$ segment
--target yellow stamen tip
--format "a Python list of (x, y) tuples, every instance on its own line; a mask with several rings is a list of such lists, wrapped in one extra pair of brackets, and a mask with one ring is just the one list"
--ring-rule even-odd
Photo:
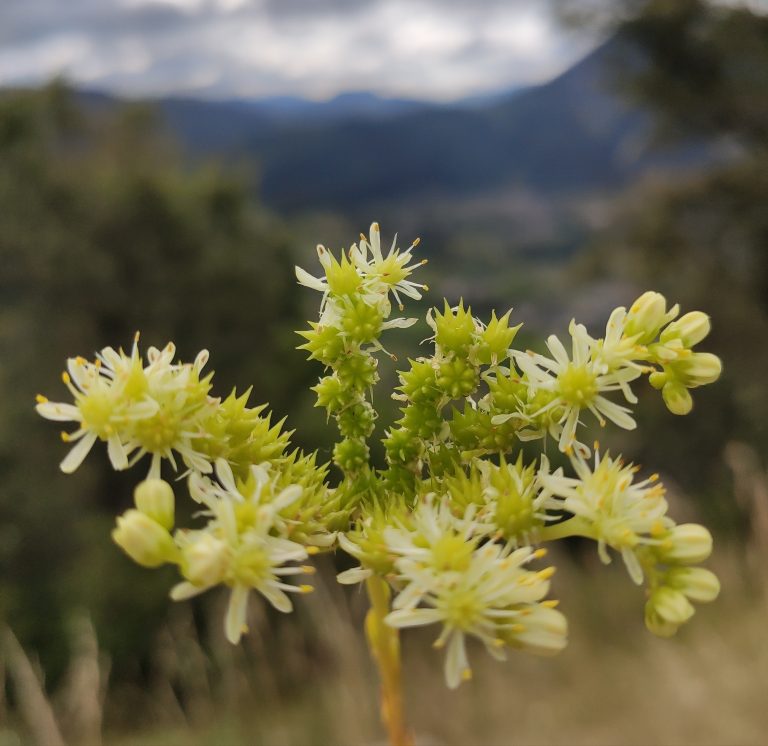
[(553, 600), (546, 600), (542, 602), (541, 603), (542, 607), (549, 608), (553, 609), (559, 606), (560, 601), (555, 599), (551, 599)]
[(555, 566), (551, 566), (541, 570), (537, 572), (538, 577), (542, 579), (549, 579), (555, 574), (556, 570)]
[(437, 639), (432, 645), (433, 648), (438, 650), (441, 649), (445, 646), (445, 641), (441, 639)]
[(313, 586), (304, 584), (304, 585), (299, 586), (299, 589), (301, 593), (305, 594), (313, 592), (314, 588)]
[(371, 230), (374, 231), (379, 232), (380, 228), (378, 222), (374, 222), (371, 227)]
[(47, 403), (48, 401), (47, 397), (41, 394), (37, 394), (35, 398), (36, 402), (39, 404)]
[(68, 443), (72, 440), (68, 432), (62, 431), (60, 434), (61, 440), (66, 443)]
[(81, 356), (77, 356), (75, 359), (75, 363), (80, 366), (82, 366), (86, 364), (87, 360)]
[(313, 566), (309, 565), (304, 565), (300, 567), (302, 568), (301, 569), (304, 574), (315, 574), (317, 569)]
[(462, 671), (461, 676), (462, 680), (466, 681), (470, 681), (472, 678), (472, 673), (471, 669), (467, 668), (466, 668)]
[(504, 647), (505, 643), (503, 639), (499, 638), (495, 638), (492, 643), (494, 647), (500, 648)]
[(314, 546), (306, 546), (306, 551), (308, 555), (313, 556), (319, 554), (320, 550), (318, 547)]
[(69, 374), (65, 371), (66, 372), (63, 372), (61, 377), (63, 382), (68, 385), (71, 381)]

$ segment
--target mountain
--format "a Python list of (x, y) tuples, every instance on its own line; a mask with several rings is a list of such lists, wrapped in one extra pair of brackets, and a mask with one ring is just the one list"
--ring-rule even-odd
[(629, 103), (612, 78), (612, 70), (643, 63), (625, 42), (614, 37), (550, 83), (485, 99), (475, 98), (449, 106), (401, 99), (384, 99), (368, 93), (343, 94), (323, 103), (285, 96), (257, 101), (238, 100), (215, 102), (181, 98), (163, 98), (158, 105), (167, 124), (193, 156), (221, 156), (240, 162), (249, 158), (258, 169), (263, 200), (281, 211), (321, 208), (350, 211), (372, 203), (380, 204), (438, 196), (456, 197), (496, 192), (501, 189), (522, 189), (550, 195), (616, 189), (649, 169), (687, 167), (710, 157), (709, 146), (695, 143), (661, 153), (652, 145), (652, 120), (648, 113)]

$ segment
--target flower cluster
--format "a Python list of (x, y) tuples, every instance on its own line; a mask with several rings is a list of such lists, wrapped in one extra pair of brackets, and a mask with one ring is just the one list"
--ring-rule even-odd
[[(696, 311), (683, 314), (658, 293), (648, 292), (610, 314), (603, 336), (593, 338), (584, 325), (571, 321), (568, 345), (552, 334), (539, 351), (513, 348), (519, 327), (509, 312), (480, 321), (463, 302), (428, 311), (426, 322), (432, 332), (430, 353), (408, 360), (392, 396), (400, 405), (400, 415), (381, 433), (386, 462), (381, 469), (371, 464), (369, 443), (378, 422), (372, 399), (384, 331), (411, 326), (417, 319), (392, 316), (392, 297), (401, 311), (403, 298), (419, 299), (425, 286), (410, 278), (423, 261), (412, 258), (418, 241), (402, 252), (394, 240), (387, 254), (382, 251), (379, 225), (374, 222), (368, 235), (336, 257), (322, 245), (317, 248), (322, 277), (296, 267), (298, 283), (322, 293), (319, 319), (301, 332), (301, 349), (325, 368), (316, 386), (317, 404), (334, 418), (340, 435), (332, 456), (342, 475), (331, 477), (315, 455), (289, 450), (289, 437), (262, 407), (248, 407), (248, 393), (214, 399), (204, 351), (191, 363), (175, 362), (173, 345), (141, 355), (135, 342), (130, 355), (106, 347), (93, 362), (74, 357), (63, 378), (75, 402), (55, 404), (39, 396), (37, 410), (45, 418), (78, 423), (64, 438), (75, 444), (62, 463), (64, 472), (74, 471), (97, 440), (105, 441), (112, 466), (120, 470), (151, 454), (150, 478), (136, 487), (134, 507), (119, 517), (112, 538), (141, 566), (177, 565), (181, 578), (170, 594), (180, 600), (223, 584), (231, 592), (224, 631), (236, 643), (246, 628), (248, 596), (254, 590), (281, 612), (292, 610), (291, 594), (310, 590), (289, 580), (312, 571), (309, 556), (339, 547), (358, 563), (337, 576), (343, 584), (366, 582), (375, 618), (367, 627), (381, 668), (397, 679), (391, 658), (398, 628), (439, 624), (435, 647), (445, 649), (445, 677), (452, 688), (471, 676), (466, 640), (478, 640), (493, 657), (503, 660), (509, 647), (552, 654), (566, 645), (567, 620), (548, 597), (553, 567), (535, 567), (547, 553), (542, 544), (577, 535), (593, 540), (604, 563), (619, 553), (633, 582), (646, 587), (645, 623), (654, 634), (669, 636), (695, 612), (692, 603), (712, 601), (720, 590), (716, 576), (697, 565), (710, 555), (713, 540), (705, 527), (672, 521), (659, 477), (637, 478), (639, 468), (584, 444), (581, 429), (590, 420), (632, 430), (637, 381), (646, 375), (673, 414), (686, 414), (692, 409), (691, 389), (713, 382), (722, 371), (718, 357), (696, 349), (710, 331), (709, 317)], [(159, 478), (163, 458), (176, 470), (178, 457), (184, 463), (189, 495), (199, 509), (192, 527), (176, 527), (174, 490)], [(542, 449), (552, 438), (571, 465), (553, 469)], [(529, 442), (542, 441), (539, 457), (531, 457)]]
[(310, 324), (310, 329), (298, 333), (307, 341), (299, 347), (309, 353), (309, 358), (320, 362), (330, 371), (313, 389), (317, 395), (317, 406), (325, 408), (329, 416), (335, 417), (342, 438), (334, 449), (334, 462), (347, 474), (357, 474), (367, 466), (369, 458), (367, 440), (374, 430), (376, 414), (366, 395), (378, 381), (377, 360), (373, 353), (383, 349), (379, 340), (383, 331), (394, 328), (405, 328), (415, 323), (417, 319), (391, 318), (390, 293), (395, 297), (401, 310), (400, 294), (417, 299), (421, 297), (420, 290), (426, 287), (408, 279), (415, 268), (426, 261), (413, 262), (412, 253), (418, 241), (402, 252), (397, 248), (396, 237), (386, 257), (382, 252), (379, 225), (373, 222), (368, 239), (364, 236), (337, 260), (324, 246), (318, 245), (317, 252), (325, 277), (317, 278), (297, 266), (296, 273), (299, 283), (323, 293), (319, 322)]

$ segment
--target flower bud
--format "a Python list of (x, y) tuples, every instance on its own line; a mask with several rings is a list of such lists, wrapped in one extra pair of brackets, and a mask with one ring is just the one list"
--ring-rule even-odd
[(155, 521), (166, 530), (170, 530), (174, 523), (174, 511), (175, 503), (173, 490), (169, 484), (161, 479), (147, 479), (139, 484), (134, 491), (134, 501), (137, 509), (142, 513)]
[(694, 353), (694, 354), (676, 364), (675, 370), (682, 382), (688, 387), (696, 387), (712, 383), (718, 379), (722, 371), (722, 363), (718, 357), (711, 353)]
[(112, 533), (112, 537), (116, 544), (137, 563), (145, 567), (157, 567), (167, 562), (174, 561), (177, 555), (177, 549), (169, 532), (153, 519), (138, 510), (130, 509), (117, 519), (117, 526)]
[(678, 525), (673, 528), (662, 546), (663, 560), (685, 564), (696, 564), (703, 561), (709, 557), (712, 551), (712, 537), (709, 531), (703, 526), (691, 523)]
[(710, 571), (700, 567), (677, 567), (671, 569), (667, 576), (667, 583), (686, 595), (689, 599), (703, 603), (714, 601), (720, 590), (720, 584), (716, 575)]
[(676, 381), (669, 381), (663, 385), (662, 392), (663, 399), (669, 411), (674, 414), (679, 415), (685, 415), (689, 413), (693, 406), (692, 396), (686, 387), (682, 384)]
[(699, 311), (694, 311), (686, 314), (677, 320), (673, 322), (662, 331), (660, 338), (661, 343), (665, 343), (674, 339), (680, 339), (683, 345), (687, 348), (691, 348), (700, 342), (709, 334), (711, 327), (710, 319), (707, 315)]
[(654, 340), (659, 330), (669, 318), (675, 318), (667, 313), (665, 297), (659, 293), (651, 291), (646, 291), (631, 306), (626, 317), (625, 334), (629, 337), (638, 336), (637, 342), (641, 344), (648, 344)]
[(691, 618), (695, 612), (694, 607), (682, 592), (666, 586), (662, 586), (652, 593), (649, 602), (658, 616), (663, 620), (671, 624), (680, 625), (684, 623)]
[(645, 606), (645, 623), (648, 630), (653, 634), (659, 637), (668, 638), (674, 636), (677, 631), (679, 625), (667, 621), (658, 614), (653, 603), (649, 600)]
[(221, 582), (228, 565), (228, 548), (226, 543), (210, 534), (204, 533), (195, 541), (183, 548), (183, 574), (194, 585), (204, 587), (211, 586)]

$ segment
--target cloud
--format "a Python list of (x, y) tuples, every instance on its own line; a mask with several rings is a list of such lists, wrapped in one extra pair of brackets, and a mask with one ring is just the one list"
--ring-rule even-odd
[(183, 92), (216, 97), (254, 97), (288, 94), (324, 98), (346, 90), (368, 90), (387, 95), (450, 99), (544, 80), (560, 71), (587, 49), (592, 40), (565, 35), (549, 15), (547, 2), (526, 0), (338, 0), (66, 0), (4, 0), (0, 6), (0, 85), (37, 83), (59, 73), (77, 82), (127, 94), (146, 95)]

